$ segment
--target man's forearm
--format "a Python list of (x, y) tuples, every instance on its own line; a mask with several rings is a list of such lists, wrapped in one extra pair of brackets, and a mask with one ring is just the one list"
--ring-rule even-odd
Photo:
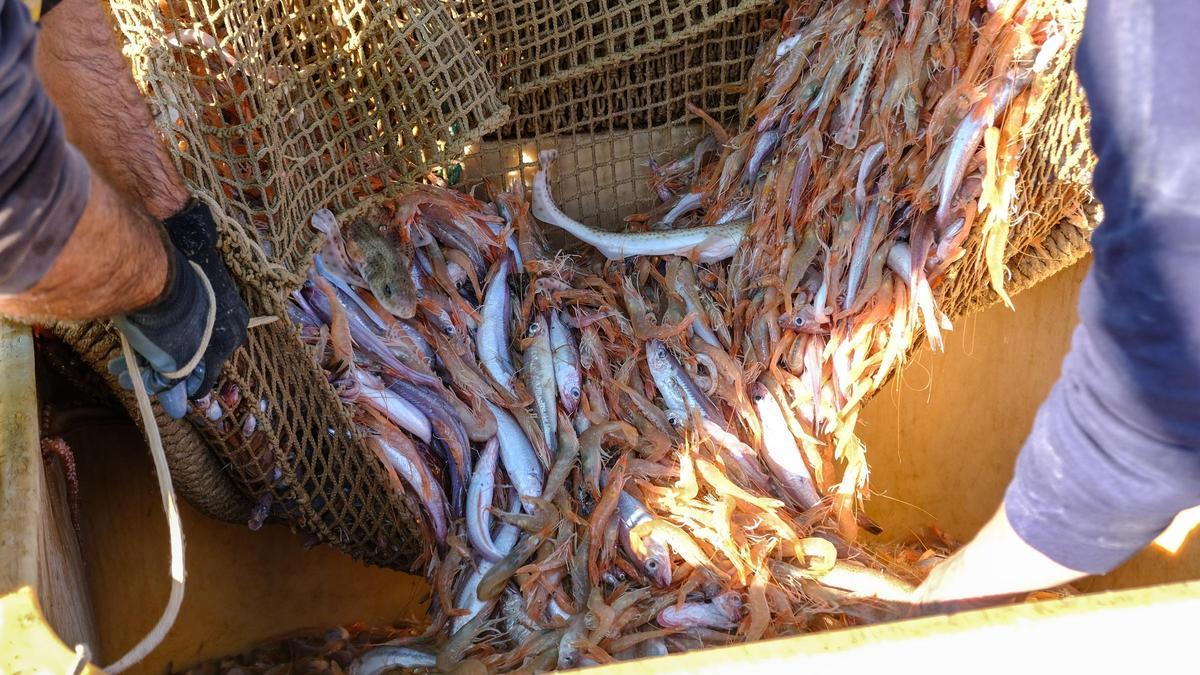
[(101, 178), (93, 173), (87, 204), (71, 236), (47, 272), (31, 289), (15, 295), (0, 295), (0, 314), (30, 321), (91, 319), (123, 313), (146, 305), (162, 292), (167, 278), (167, 258), (159, 225), (147, 215), (131, 207)]
[[(0, 314), (27, 319), (80, 319), (101, 317), (137, 308), (156, 298), (164, 287), (168, 272), (161, 228), (138, 207), (133, 207), (99, 174), (91, 170), (84, 156), (65, 140), (62, 121), (37, 78), (33, 65), (37, 32), (20, 0), (0, 0)], [(110, 144), (120, 145), (122, 139), (111, 139)]]
[(83, 153), (94, 171), (98, 171), (118, 192), (161, 221), (182, 209), (190, 196), (167, 154), (146, 103), (134, 82), (116, 40), (110, 16), (98, 0), (63, 0), (42, 19), (37, 56), (37, 69), (44, 88), (61, 113), (69, 141)]

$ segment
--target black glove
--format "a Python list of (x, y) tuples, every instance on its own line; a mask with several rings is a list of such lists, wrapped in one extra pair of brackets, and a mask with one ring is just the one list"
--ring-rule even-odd
[[(249, 314), (216, 248), (217, 234), (210, 210), (203, 203), (194, 202), (162, 223), (173, 245), (168, 245), (169, 268), (167, 285), (162, 295), (147, 307), (113, 319), (139, 357), (143, 380), (148, 390), (156, 395), (165, 412), (177, 419), (186, 414), (186, 399), (202, 397), (211, 389), (226, 360), (245, 341)], [(132, 389), (132, 381), (123, 356), (109, 362), (109, 371), (117, 375), (122, 386)], [(204, 341), (211, 314), (213, 328)]]

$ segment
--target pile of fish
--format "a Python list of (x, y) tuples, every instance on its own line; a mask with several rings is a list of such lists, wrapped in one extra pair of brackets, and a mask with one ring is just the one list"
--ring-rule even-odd
[[(390, 643), (410, 639), (415, 632), (411, 627), (375, 627), (356, 623), (323, 630), (303, 630), (256, 645), (240, 653), (198, 663), (176, 672), (180, 675), (340, 675), (347, 672), (356, 661), (370, 670), (379, 670), (373, 664), (398, 658), (414, 662), (423, 658), (420, 651)], [(370, 652), (370, 660), (362, 658)]]
[[(1016, 0), (990, 7), (970, 0), (793, 1), (751, 74), (739, 128), (732, 133), (709, 119), (709, 133), (684, 155), (651, 165), (649, 179), (663, 204), (617, 233), (590, 228), (563, 213), (552, 196), (554, 151), (544, 151), (532, 186), (484, 187), (484, 198), (428, 185), (414, 186), (367, 217), (340, 222), (326, 210), (312, 219), (326, 239), (307, 282), (290, 300), (291, 319), (428, 535), (425, 563), (432, 582), (431, 624), (402, 666), (536, 671), (601, 663), (895, 617), (922, 570), (900, 561), (936, 560), (922, 551), (884, 557), (856, 542), (859, 529), (876, 529), (859, 509), (868, 476), (864, 448), (853, 433), (860, 405), (897, 368), (920, 331), (936, 346), (947, 323), (932, 293), (958, 259), (978, 221), (987, 242), (1004, 240), (1032, 85), (1064, 42), (1048, 1)], [(575, 256), (548, 250), (544, 237), (556, 227), (589, 245)], [(362, 661), (357, 672), (378, 672)]]
[[(850, 558), (871, 559), (827, 529), (827, 508), (775, 398), (761, 386), (745, 387), (740, 367), (717, 335), (730, 336), (709, 289), (697, 278), (707, 271), (683, 257), (641, 257), (629, 264), (548, 255), (520, 182), (486, 202), (443, 188), (419, 185), (397, 199), (391, 212), (342, 224), (325, 210), (312, 221), (327, 237), (307, 283), (291, 297), (289, 316), (390, 475), (428, 535), (427, 570), (433, 582), (432, 624), (424, 636), (443, 671), (464, 660), (478, 660), (491, 670), (569, 667), (786, 632), (809, 625), (795, 610), (858, 605), (854, 593), (902, 599), (909, 585)], [(747, 445), (741, 419), (750, 420), (766, 441)], [(877, 618), (879, 608), (871, 603), (845, 615)], [(786, 626), (769, 623), (780, 610), (791, 616)], [(544, 172), (535, 179), (535, 191), (548, 187)], [(816, 576), (827, 586), (805, 590)]]
[[(868, 480), (865, 449), (853, 433), (861, 403), (887, 380), (921, 332), (936, 349), (950, 323), (936, 305), (933, 290), (965, 253), (968, 239), (977, 231), (994, 288), (1003, 299), (1004, 256), (1014, 198), (1018, 160), (1045, 101), (1046, 72), (1063, 50), (1067, 35), (1081, 23), (1082, 3), (1029, 0), (945, 0), (791, 2), (778, 34), (763, 47), (748, 78), (738, 133), (732, 134), (696, 110), (712, 131), (685, 155), (651, 167), (651, 183), (664, 202), (660, 208), (629, 220), (663, 236), (690, 237), (692, 257), (702, 262), (733, 259), (705, 270), (722, 311), (712, 321), (729, 327), (716, 343), (701, 330), (696, 334), (738, 361), (746, 385), (765, 388), (778, 401), (822, 495), (831, 496), (840, 533), (851, 540), (862, 519), (855, 512)], [(656, 244), (634, 248), (624, 240), (586, 230), (556, 210), (535, 184), (534, 214), (590, 243), (611, 260), (634, 254), (662, 254), (668, 247)], [(742, 416), (748, 432), (757, 440), (753, 420)], [(834, 463), (843, 464), (835, 485)]]

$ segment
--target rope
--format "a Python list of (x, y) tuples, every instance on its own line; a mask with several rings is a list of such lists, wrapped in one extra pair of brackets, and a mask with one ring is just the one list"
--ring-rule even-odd
[[(180, 368), (175, 371), (161, 374), (171, 380), (183, 379), (195, 369), (206, 352), (214, 328), (216, 315), (216, 303), (215, 293), (207, 276), (199, 265), (193, 261), (189, 261), (205, 288), (209, 302), (209, 308), (206, 318), (206, 322), (199, 346), (192, 358)], [(134, 374), (132, 367), (130, 375)]]
[(87, 644), (76, 644), (74, 650), (76, 657), (73, 665), (66, 675), (81, 675), (91, 659), (91, 652)]
[(132, 648), (122, 657), (104, 669), (111, 674), (119, 673), (142, 660), (160, 644), (176, 619), (183, 600), (185, 583), (185, 558), (182, 525), (175, 493), (159, 431), (136, 357), (124, 333), (120, 333), (122, 351), (129, 369), (140, 414), (145, 430), (154, 466), (163, 508), (167, 518), (170, 543), (170, 574), (172, 585), (167, 604), (156, 625)]
[[(184, 596), (186, 571), (184, 539), (178, 505), (160, 432), (136, 357), (124, 333), (118, 331), (123, 355), (129, 369), (139, 413), (142, 420), (154, 466), (163, 508), (167, 518), (169, 536), (171, 589), (167, 604), (155, 626), (132, 648), (123, 656), (104, 670), (115, 675), (138, 663), (160, 645), (177, 618)], [(207, 278), (201, 273), (211, 299), (208, 323), (202, 344), (206, 347), (215, 322), (215, 297)], [(276, 315), (250, 318), (248, 329), (277, 321)], [(187, 376), (199, 361), (199, 355), (187, 370), (181, 368), (182, 376)]]

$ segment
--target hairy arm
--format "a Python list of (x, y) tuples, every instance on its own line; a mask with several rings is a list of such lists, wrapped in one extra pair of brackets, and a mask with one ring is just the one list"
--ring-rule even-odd
[(117, 42), (111, 17), (99, 0), (63, 0), (42, 19), (36, 65), (44, 89), (60, 112), (65, 125), (67, 139), (84, 154), (94, 172), (99, 173), (122, 195), (133, 204), (141, 206), (156, 219), (163, 220), (181, 210), (189, 198), (189, 194), (164, 148), (147, 104), (134, 82)]
[[(29, 320), (94, 318), (128, 311), (147, 304), (161, 293), (168, 277), (167, 258), (160, 226), (139, 208), (132, 207), (120, 189), (114, 189), (102, 172), (89, 169), (90, 158), (65, 140), (63, 122), (35, 74), (33, 65), (36, 32), (19, 0), (0, 0), (0, 314)], [(101, 131), (87, 128), (100, 112), (75, 109), (74, 125), (84, 142), (106, 148)], [(115, 62), (66, 65), (57, 70), (84, 82), (88, 67), (106, 68), (126, 69), (118, 54)], [(143, 177), (126, 171), (114, 174), (130, 185)], [(134, 147), (119, 136), (110, 138), (106, 146)], [(125, 163), (136, 168), (136, 160)]]

